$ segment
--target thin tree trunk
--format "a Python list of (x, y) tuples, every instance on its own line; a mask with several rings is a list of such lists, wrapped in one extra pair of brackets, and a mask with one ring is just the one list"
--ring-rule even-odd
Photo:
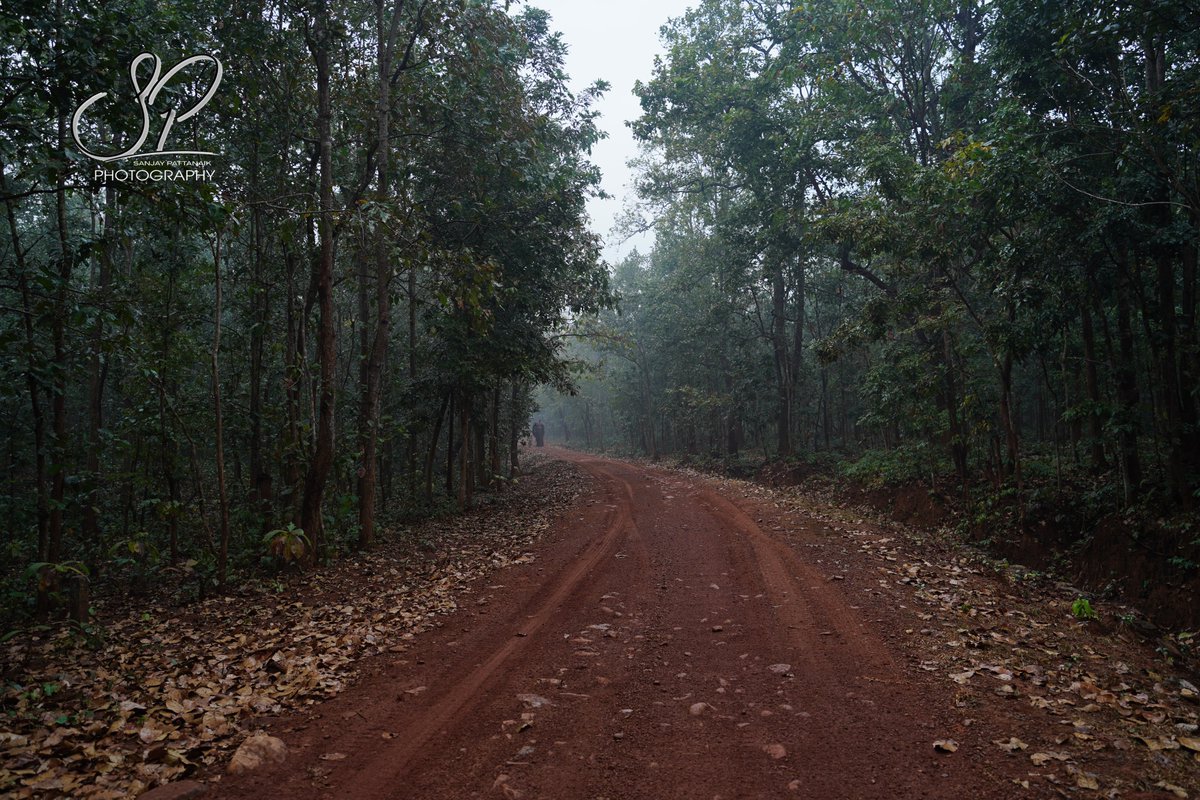
[(968, 454), (966, 440), (961, 427), (959, 415), (958, 384), (956, 377), (956, 366), (954, 360), (954, 348), (949, 330), (944, 330), (942, 334), (942, 355), (945, 368), (945, 378), (943, 382), (943, 393), (949, 426), (950, 449), (961, 491), (966, 494), (968, 486)]
[[(264, 254), (262, 209), (256, 205), (251, 214), (253, 252), (250, 297), (250, 316), (249, 401), (248, 413), (249, 433), (249, 458), (252, 510), (260, 519), (260, 528), (263, 533), (270, 529), (271, 507), (271, 472), (263, 464), (262, 445), (263, 368), (266, 333), (269, 327), (269, 300), (264, 271)], [(257, 186), (258, 156), (257, 147), (254, 152), (252, 170), (252, 183)]]
[(772, 295), (772, 320), (771, 337), (775, 370), (776, 386), (776, 419), (778, 454), (781, 458), (792, 455), (791, 424), (791, 410), (788, 369), (788, 359), (786, 337), (786, 285), (781, 265), (771, 273)]
[[(16, 282), (22, 303), (22, 319), (26, 353), (26, 385), (30, 401), (33, 424), (35, 463), (35, 499), (38, 542), (37, 556), (39, 561), (48, 561), (49, 539), (48, 529), (49, 513), (49, 499), (47, 483), (46, 446), (46, 421), (41, 399), (42, 387), (37, 377), (39, 370), (37, 362), (38, 340), (33, 320), (32, 296), (28, 280), (25, 252), (21, 243), (14, 205), (10, 199), (5, 202), (16, 271)], [(10, 194), (4, 172), (5, 165), (0, 162), (0, 188), (6, 196)]]
[(1089, 406), (1088, 427), (1090, 438), (1090, 457), (1093, 470), (1100, 472), (1108, 468), (1103, 446), (1103, 425), (1100, 411), (1102, 404), (1099, 388), (1093, 321), (1088, 302), (1083, 302), (1081, 306), (1081, 331), (1084, 350), (1084, 376)]
[(519, 441), (524, 423), (519, 414), (520, 404), (520, 383), (514, 379), (511, 390), (511, 422), (509, 440), (509, 448), (510, 468), (509, 477), (512, 478), (520, 474), (519, 459)]
[[(89, 492), (83, 504), (82, 532), (85, 540), (92, 546), (98, 545), (100, 537), (97, 493), (101, 484), (100, 433), (103, 422), (103, 396), (106, 372), (102, 351), (104, 332), (104, 313), (97, 313), (92, 328), (89, 345), (89, 360), (88, 409), (89, 419), (85, 469)], [(102, 305), (106, 301), (111, 278), (112, 250), (115, 246), (115, 190), (110, 185), (105, 191), (103, 242), (98, 261), (99, 265), (96, 290), (97, 304)]]
[(501, 475), (501, 460), (499, 442), (499, 434), (500, 420), (499, 416), (500, 396), (500, 387), (498, 383), (492, 390), (488, 428), (488, 436), (490, 475), (489, 486)]
[(440, 409), (436, 418), (425, 463), (424, 478), (424, 486), (426, 502), (431, 505), (433, 501), (433, 477), (437, 448), (443, 423), (450, 401), (449, 391), (442, 399)]
[(214, 328), (211, 359), (212, 394), (214, 410), (215, 461), (218, 496), (219, 524), (219, 537), (217, 561), (217, 581), (223, 588), (227, 582), (227, 568), (230, 532), (229, 505), (227, 491), (225, 468), (223, 428), (223, 415), (219, 366), (222, 315), (221, 236), (219, 232), (215, 234), (213, 248), (215, 291)]
[(457, 391), (452, 389), (450, 393), (450, 399), (447, 432), (447, 448), (445, 468), (445, 490), (448, 498), (454, 497), (454, 470), (455, 448), (454, 440), (455, 432), (455, 417), (459, 400)]
[(1135, 360), (1136, 356), (1131, 313), (1130, 283), (1131, 279), (1128, 262), (1128, 253), (1122, 244), (1118, 253), (1117, 310), (1118, 344), (1117, 360), (1114, 369), (1116, 384), (1117, 409), (1115, 413), (1119, 456), (1125, 503), (1130, 506), (1140, 495), (1141, 467), (1137, 444), (1138, 430), (1137, 410), (1140, 400), (1137, 386)]
[(291, 517), (300, 523), (298, 500), (303, 496), (301, 491), (304, 469), (301, 456), (305, 449), (302, 431), (301, 412), (302, 383), (304, 372), (302, 365), (302, 346), (304, 338), (304, 316), (296, 298), (295, 272), (296, 268), (296, 257), (288, 248), (285, 253), (285, 265), (287, 285), (286, 323), (287, 339), (285, 347), (284, 368), (285, 405), (287, 414), (286, 429), (286, 444), (284, 458), (284, 481)]
[(462, 441), (460, 450), (459, 465), (458, 502), (460, 510), (468, 509), (471, 499), (470, 484), (471, 478), (470, 465), (471, 434), (470, 427), (471, 417), (469, 399), (464, 396), (459, 398), (458, 404), (459, 418), (459, 428)]

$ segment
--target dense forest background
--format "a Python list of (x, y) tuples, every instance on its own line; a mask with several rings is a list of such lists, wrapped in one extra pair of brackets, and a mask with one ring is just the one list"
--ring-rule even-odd
[[(767, 461), (933, 491), (979, 537), (1093, 550), (1097, 584), (1178, 606), (1197, 581), (1200, 347), (1196, 323), (1200, 179), (1200, 10), (1188, 2), (1038, 2), (1034, 0), (704, 0), (662, 30), (667, 52), (638, 90), (644, 114), (632, 125), (645, 150), (629, 230), (653, 230), (657, 244), (608, 269), (584, 210), (600, 179), (587, 154), (600, 135), (591, 107), (604, 83), (573, 95), (563, 70), (564, 45), (543, 11), (491, 0), (79, 2), (4, 0), (0, 21), (0, 265), (0, 413), (5, 432), (3, 604), (10, 615), (45, 614), (84, 577), (139, 582), (165, 577), (199, 595), (265, 563), (310, 562), (373, 543), (379, 523), (469, 506), (478, 489), (499, 489), (517, 474), (518, 443), (538, 402), (552, 437), (588, 447), (691, 458), (747, 472)], [(225, 75), (210, 105), (172, 129), (177, 147), (217, 152), (213, 180), (138, 182), (102, 177), (71, 139), (72, 112), (95, 92), (111, 92), (82, 118), (81, 140), (100, 153), (128, 147), (140, 121), (127, 66), (139, 52), (156, 52), (166, 66), (202, 51), (221, 57)], [(153, 112), (190, 107), (214, 79), (200, 64), (171, 80)]]
[(866, 486), (916, 486), (940, 499), (978, 539), (1008, 540), (1008, 551), (1041, 564), (1075, 555), (1095, 587), (1154, 601), (1185, 623), (1195, 622), (1198, 459), (1197, 239), (1200, 229), (1200, 9), (1191, 3), (929, 0), (786, 2), (706, 0), (662, 31), (668, 51), (638, 91), (644, 113), (633, 129), (644, 145), (639, 208), (628, 223), (657, 233), (653, 251), (628, 257), (613, 273), (619, 308), (575, 320), (578, 394), (544, 393), (542, 413), (552, 437), (583, 446), (690, 460), (752, 474), (767, 459), (789, 461), (772, 475), (834, 474)]
[[(585, 203), (599, 183), (587, 152), (599, 136), (589, 107), (604, 85), (573, 95), (566, 87), (563, 44), (542, 12), (484, 0), (395, 0), (391, 2), (32, 2), (4, 0), (0, 24), (0, 186), (4, 209), (0, 288), (0, 415), (5, 432), (0, 515), (5, 521), (3, 578), (5, 616), (47, 612), (84, 582), (114, 578), (127, 588), (165, 579), (194, 597), (266, 562), (310, 562), (373, 543), (380, 513), (399, 519), (469, 505), (475, 492), (512, 478), (534, 386), (566, 381), (557, 332), (567, 315), (594, 312), (611, 301), (597, 237), (587, 229)], [(224, 78), (203, 113), (181, 119), (215, 81), (212, 65), (196, 64), (174, 76), (149, 112), (156, 138), (168, 107), (180, 113), (168, 144), (178, 149), (216, 152), (213, 180), (127, 181), (96, 173), (138, 163), (88, 161), (71, 139), (73, 111), (96, 92), (111, 93), (80, 118), (80, 141), (97, 153), (118, 153), (135, 142), (141, 119), (128, 65), (142, 51), (161, 57), (164, 71), (196, 53), (213, 53), (224, 63)]]

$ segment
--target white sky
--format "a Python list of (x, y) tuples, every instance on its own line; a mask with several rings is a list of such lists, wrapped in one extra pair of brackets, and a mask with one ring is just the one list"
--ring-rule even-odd
[(663, 53), (657, 32), (668, 20), (682, 15), (697, 0), (526, 0), (526, 4), (546, 10), (551, 16), (551, 28), (562, 33), (569, 50), (565, 67), (576, 92), (601, 78), (612, 86), (595, 108), (601, 113), (598, 124), (609, 136), (594, 147), (592, 157), (603, 173), (602, 187), (613, 199), (589, 201), (593, 229), (605, 240), (604, 256), (613, 264), (634, 248), (646, 252), (653, 240), (648, 235), (639, 236), (622, 243), (611, 230), (622, 210), (633, 201), (633, 174), (626, 163), (638, 155), (638, 148), (625, 122), (640, 116), (640, 105), (632, 92), (635, 81), (650, 79), (654, 55)]

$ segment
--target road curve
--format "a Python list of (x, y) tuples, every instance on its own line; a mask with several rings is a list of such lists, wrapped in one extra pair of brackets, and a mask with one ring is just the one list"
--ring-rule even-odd
[(945, 693), (891, 648), (886, 631), (849, 594), (850, 586), (771, 533), (761, 520), (772, 511), (723, 494), (708, 480), (549, 447), (549, 454), (575, 463), (594, 479), (594, 490), (563, 516), (533, 564), (510, 567), (488, 577), (442, 628), (418, 638), (414, 651), (380, 664), (349, 691), (320, 706), (312, 719), (278, 720), (272, 730), (290, 744), (285, 764), (223, 781), (220, 797), (399, 799), (524, 798), (813, 798), (1003, 798), (1010, 793), (976, 766), (935, 753), (930, 744), (954, 724)]

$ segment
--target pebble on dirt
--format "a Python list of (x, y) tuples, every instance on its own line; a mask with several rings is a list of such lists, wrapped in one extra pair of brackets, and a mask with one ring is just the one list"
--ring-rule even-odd
[(282, 762), (287, 756), (287, 747), (281, 739), (259, 732), (247, 738), (237, 750), (231, 760), (228, 769), (231, 774), (238, 774), (256, 769), (266, 763), (275, 763)]

